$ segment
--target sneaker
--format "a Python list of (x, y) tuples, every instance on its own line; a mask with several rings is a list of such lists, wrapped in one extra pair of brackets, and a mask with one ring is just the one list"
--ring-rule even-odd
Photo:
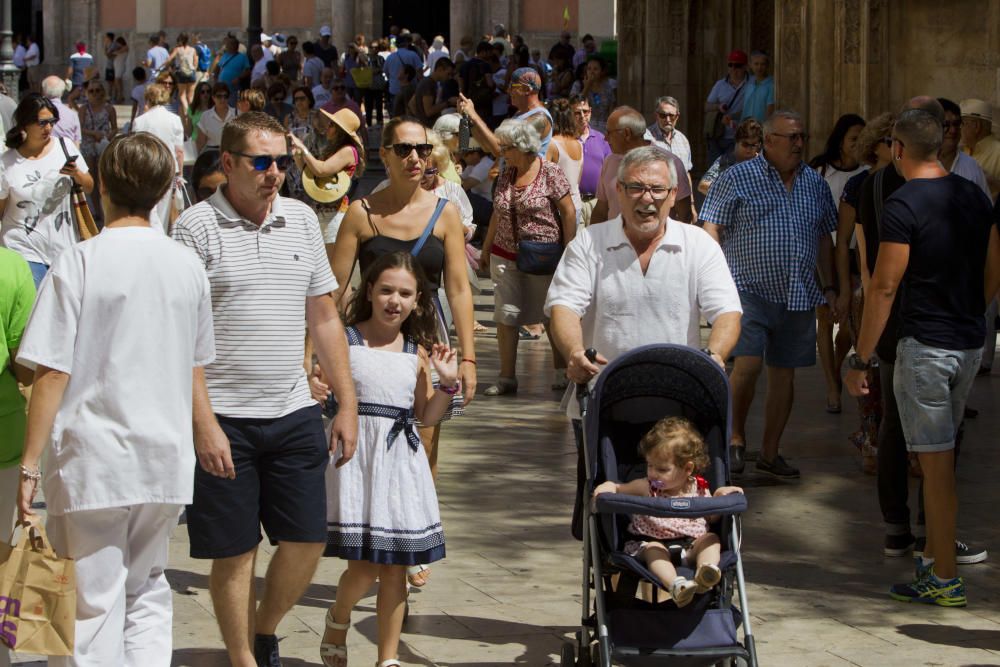
[(762, 458), (758, 458), (756, 465), (756, 471), (781, 479), (796, 479), (800, 477), (800, 470), (791, 466), (784, 460), (782, 456), (778, 455), (771, 463)]
[(742, 474), (745, 469), (745, 446), (736, 446), (730, 445), (730, 466), (732, 474)]
[(696, 591), (697, 584), (693, 581), (681, 576), (677, 576), (672, 583), (670, 589), (671, 596), (678, 607), (683, 607), (691, 602)]
[[(988, 553), (986, 549), (968, 545), (968, 544), (956, 539), (956, 564), (974, 564), (983, 562), (988, 558)], [(926, 539), (924, 536), (916, 539), (913, 552), (915, 556), (922, 556), (925, 547)]]
[(256, 634), (254, 638), (254, 655), (258, 667), (281, 667), (281, 663), (278, 646), (278, 640), (275, 634), (270, 635)]
[(902, 557), (907, 555), (914, 550), (916, 540), (911, 533), (896, 535), (886, 535), (884, 545), (884, 555), (891, 557)]
[(928, 568), (927, 576), (919, 577), (910, 583), (896, 584), (890, 588), (890, 596), (895, 600), (928, 604), (934, 604), (946, 607), (965, 607), (967, 603), (964, 581), (962, 577), (956, 577), (950, 580), (940, 581), (933, 573), (933, 568)]

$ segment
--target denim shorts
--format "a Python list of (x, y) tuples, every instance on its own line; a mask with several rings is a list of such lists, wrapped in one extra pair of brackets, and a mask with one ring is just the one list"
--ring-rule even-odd
[(816, 365), (816, 323), (814, 310), (796, 311), (789, 310), (785, 305), (771, 302), (759, 296), (746, 292), (739, 292), (743, 310), (740, 337), (732, 353), (733, 357), (745, 356), (762, 357), (768, 366), (792, 368)]
[(956, 434), (963, 416), (966, 400), (980, 363), (983, 349), (951, 350), (932, 347), (919, 342), (913, 337), (906, 337), (898, 341), (896, 362), (894, 368), (893, 386), (903, 432), (908, 451), (930, 453), (954, 450)]

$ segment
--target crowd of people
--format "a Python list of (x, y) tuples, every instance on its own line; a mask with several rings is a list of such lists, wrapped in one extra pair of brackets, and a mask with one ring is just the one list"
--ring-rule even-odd
[[(441, 424), (461, 415), (478, 390), (473, 294), (481, 271), (494, 285), (499, 372), (481, 394), (516, 401), (519, 341), (543, 329), (552, 348), (552, 379), (579, 441), (581, 424), (570, 384), (588, 382), (612, 359), (644, 343), (671, 342), (698, 348), (729, 372), (733, 392), (732, 471), (739, 476), (754, 457), (757, 472), (787, 481), (801, 475), (779, 452), (794, 399), (795, 369), (821, 362), (829, 413), (840, 412), (844, 385), (860, 402), (861, 425), (852, 439), (876, 474), (888, 556), (918, 555), (914, 580), (891, 587), (898, 600), (965, 606), (965, 584), (955, 565), (982, 562), (987, 553), (957, 538), (954, 470), (972, 378), (991, 369), (1000, 271), (1000, 145), (991, 133), (992, 107), (984, 101), (916, 97), (896, 113), (840, 117), (820, 154), (807, 162), (805, 121), (794, 111), (776, 109), (766, 53), (734, 50), (705, 103), (708, 165), (697, 170), (676, 97), (662, 95), (648, 112), (617, 104), (613, 67), (588, 35), (577, 50), (566, 32), (544, 58), (502, 27), (455, 50), (401, 30), (370, 43), (360, 34), (340, 53), (323, 25), (315, 42), (272, 33), (246, 49), (234, 34), (214, 53), (195, 35), (154, 35), (134, 77), (132, 116), (120, 124), (112, 102), (122, 100), (126, 42), (107, 33), (104, 81), (81, 42), (66, 77), (38, 78), (26, 64), (26, 91), (3, 118), (7, 150), (0, 158), (2, 369), (0, 376), (0, 517), (38, 520), (31, 501), (44, 488), (48, 530), (56, 550), (77, 562), (76, 654), (54, 664), (96, 665), (170, 662), (171, 603), (164, 572), (169, 538), (185, 506), (192, 557), (211, 561), (208, 590), (231, 664), (280, 666), (276, 630), (326, 556), (347, 559), (319, 651), (325, 666), (346, 666), (350, 612), (376, 579), (379, 666), (396, 666), (408, 586), (424, 586), (446, 549), (435, 489)], [(716, 542), (703, 538), (695, 581), (664, 574), (679, 603), (718, 580)], [(699, 455), (649, 447), (649, 461), (664, 459), (668, 495), (691, 489)], [(765, 426), (758, 450), (751, 452), (746, 425), (759, 376), (766, 370)], [(255, 556), (264, 532), (276, 546), (258, 602), (254, 582)], [(86, 195), (103, 231), (89, 239), (76, 198)], [(363, 195), (357, 183), (377, 156), (386, 178)], [(911, 522), (906, 479), (922, 474), (921, 510)], [(642, 556), (663, 569), (657, 546)], [(703, 346), (701, 322), (712, 326)]]

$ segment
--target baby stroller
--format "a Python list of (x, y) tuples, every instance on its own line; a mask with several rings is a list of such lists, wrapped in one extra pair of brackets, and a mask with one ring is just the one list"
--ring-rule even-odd
[[(664, 344), (639, 347), (610, 363), (589, 392), (584, 384), (577, 388), (582, 417), (586, 480), (582, 489), (584, 509), (582, 625), (575, 642), (565, 642), (561, 655), (561, 667), (611, 667), (613, 662), (631, 667), (666, 665), (692, 667), (715, 665), (757, 665), (741, 560), (739, 515), (747, 509), (746, 497), (740, 494), (709, 498), (651, 498), (604, 493), (592, 504), (592, 489), (605, 480), (625, 482), (645, 475), (645, 463), (637, 449), (640, 439), (660, 418), (680, 415), (692, 421), (702, 433), (709, 448), (710, 466), (703, 474), (712, 490), (729, 483), (730, 392), (726, 375), (708, 355), (685, 346)], [(642, 561), (623, 552), (629, 520), (632, 513), (668, 517), (721, 517), (708, 528), (720, 536), (722, 579), (716, 588), (698, 596), (685, 608), (679, 608), (658, 590), (653, 603), (635, 597), (640, 582), (661, 583)], [(672, 553), (679, 574), (691, 578), (692, 570), (678, 563), (680, 554)], [(737, 641), (737, 626), (743, 623), (744, 643)], [(590, 604), (591, 588), (595, 599), (593, 613)], [(734, 594), (739, 596), (739, 607), (733, 605)]]

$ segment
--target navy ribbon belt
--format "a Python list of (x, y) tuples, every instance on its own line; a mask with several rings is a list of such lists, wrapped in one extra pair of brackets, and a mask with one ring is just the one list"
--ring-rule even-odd
[(415, 419), (412, 408), (404, 408), (379, 404), (359, 402), (358, 407), (358, 416), (371, 416), (392, 419), (393, 423), (387, 437), (387, 450), (391, 448), (397, 436), (403, 433), (410, 447), (414, 452), (418, 451), (422, 443), (414, 429)]

